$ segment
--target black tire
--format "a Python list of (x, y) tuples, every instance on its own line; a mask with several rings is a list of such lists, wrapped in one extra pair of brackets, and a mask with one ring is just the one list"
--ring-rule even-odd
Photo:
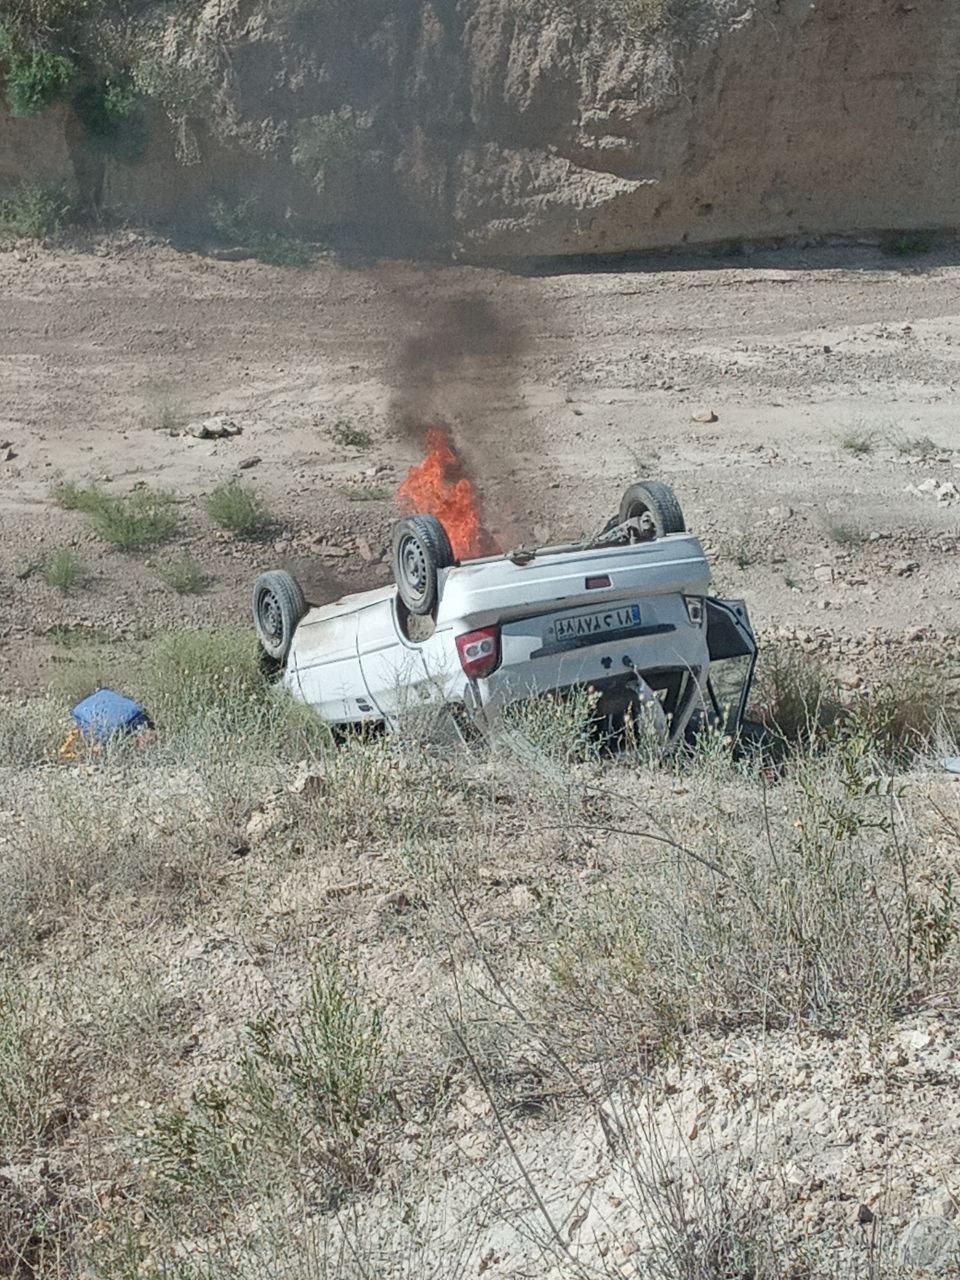
[(395, 524), (392, 537), (392, 568), (401, 599), (412, 614), (428, 615), (433, 613), (438, 602), (439, 590), (438, 574), (440, 570), (450, 567), (456, 563), (447, 534), (439, 520), (430, 515), (416, 515), (402, 519)]
[(307, 605), (302, 589), (294, 577), (285, 571), (276, 570), (264, 573), (258, 579), (253, 590), (253, 605), (254, 623), (258, 639), (267, 656), (280, 664), (286, 660), (296, 628), (307, 611)]
[(621, 524), (629, 519), (641, 518), (645, 515), (649, 517), (646, 523), (650, 531), (647, 537), (658, 538), (669, 534), (686, 532), (686, 526), (682, 510), (674, 492), (668, 485), (653, 479), (632, 484), (625, 492), (620, 505), (619, 516)]

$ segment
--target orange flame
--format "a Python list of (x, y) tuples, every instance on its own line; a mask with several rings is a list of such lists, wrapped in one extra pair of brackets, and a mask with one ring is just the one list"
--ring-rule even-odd
[(463, 459), (453, 442), (448, 428), (440, 424), (428, 427), (426, 438), (427, 455), (421, 463), (410, 470), (397, 492), (397, 504), (405, 514), (421, 513), (433, 515), (443, 524), (457, 559), (470, 559), (494, 553), (497, 549), (494, 540), (484, 525), (482, 507), (471, 480), (467, 474)]

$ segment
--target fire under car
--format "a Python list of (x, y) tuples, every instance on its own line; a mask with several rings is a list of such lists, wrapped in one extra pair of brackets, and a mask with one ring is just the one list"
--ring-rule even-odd
[(581, 541), (458, 560), (442, 523), (431, 515), (411, 515), (396, 522), (392, 538), (393, 584), (311, 608), (296, 578), (279, 569), (261, 574), (253, 591), (254, 622), (265, 658), (290, 693), (332, 727), (377, 726), (398, 733), (421, 711), (448, 708), (459, 722), (484, 728), (497, 722), (503, 709), (519, 700), (588, 691), (596, 725), (613, 732), (641, 720), (671, 749), (706, 724), (737, 738), (742, 725), (758, 649), (744, 602), (710, 596), (710, 569), (700, 541), (688, 532), (674, 491), (660, 481), (641, 481), (626, 489), (617, 514), (595, 535)]

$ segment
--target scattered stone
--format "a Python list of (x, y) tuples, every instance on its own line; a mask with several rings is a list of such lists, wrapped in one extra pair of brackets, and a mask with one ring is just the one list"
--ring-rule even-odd
[(820, 582), (832, 582), (834, 579), (834, 571), (832, 567), (828, 565), (820, 565), (815, 567), (813, 577)]
[(254, 456), (243, 460), (238, 464), (240, 470), (249, 470), (259, 465), (262, 460), (259, 456)]
[(189, 424), (186, 429), (186, 433), (196, 438), (203, 439), (218, 439), (236, 436), (242, 434), (242, 428), (231, 419), (219, 416), (202, 420)]
[(692, 420), (697, 423), (706, 424), (716, 423), (719, 419), (717, 414), (711, 410), (702, 410), (693, 415)]
[(357, 550), (362, 559), (368, 563), (374, 560), (374, 554), (367, 539), (361, 536), (357, 540)]
[(290, 794), (312, 796), (321, 795), (326, 786), (326, 780), (323, 775), (313, 772), (304, 772), (294, 779), (287, 789)]
[(895, 563), (893, 567), (896, 575), (902, 577), (911, 576), (920, 567), (918, 562), (910, 560), (904, 560)]
[(347, 548), (340, 546), (323, 543), (318, 543), (315, 549), (318, 555), (325, 558), (343, 558), (350, 554)]
[(16, 452), (9, 446), (0, 447), (0, 461), (7, 462), (14, 460), (17, 456)]
[(897, 1248), (898, 1259), (903, 1265), (927, 1268), (938, 1274), (953, 1273), (960, 1264), (960, 1230), (945, 1218), (933, 1216), (915, 1218), (905, 1230), (900, 1238)]
[(396, 890), (378, 897), (375, 908), (379, 911), (401, 911), (411, 906), (411, 901), (407, 893), (403, 890)]
[(933, 496), (940, 504), (947, 505), (960, 500), (960, 489), (953, 481), (939, 481), (933, 477), (930, 477), (916, 485), (911, 484), (906, 486), (905, 492), (918, 496)]
[(875, 1216), (871, 1209), (865, 1204), (861, 1203), (857, 1212), (857, 1222), (862, 1225), (867, 1225), (871, 1223), (875, 1220)]
[(844, 668), (839, 672), (838, 679), (842, 688), (853, 690), (861, 687), (863, 683), (863, 679), (860, 673), (852, 668)]
[(794, 514), (793, 508), (788, 505), (779, 505), (768, 508), (768, 515), (776, 519), (790, 519)]

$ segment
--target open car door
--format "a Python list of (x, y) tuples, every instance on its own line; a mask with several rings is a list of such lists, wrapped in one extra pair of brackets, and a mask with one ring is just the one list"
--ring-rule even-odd
[(706, 602), (708, 631), (707, 636), (710, 665), (707, 689), (711, 705), (707, 709), (708, 718), (724, 732), (734, 737), (738, 735), (742, 724), (752, 683), (757, 655), (757, 644), (750, 623), (745, 603), (739, 600), (725, 601), (708, 598)]

